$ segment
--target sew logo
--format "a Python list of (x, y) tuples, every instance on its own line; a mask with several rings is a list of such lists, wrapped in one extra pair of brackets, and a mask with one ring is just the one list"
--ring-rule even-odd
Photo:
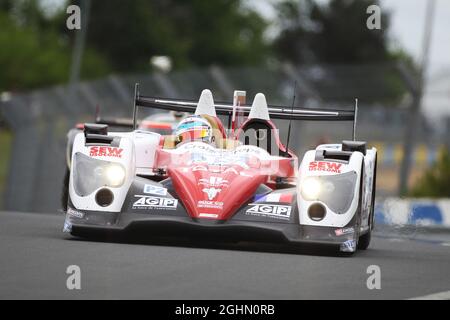
[(110, 147), (90, 147), (90, 156), (93, 157), (109, 157), (122, 158), (122, 154), (123, 150), (122, 148)]
[(309, 171), (321, 171), (337, 173), (341, 173), (341, 168), (342, 164), (334, 162), (314, 161), (315, 162), (310, 162), (309, 167)]

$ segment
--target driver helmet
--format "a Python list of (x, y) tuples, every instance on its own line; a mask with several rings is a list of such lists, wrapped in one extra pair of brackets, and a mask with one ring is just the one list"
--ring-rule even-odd
[(208, 120), (200, 116), (194, 115), (196, 116), (190, 116), (182, 120), (178, 125), (175, 131), (176, 141), (177, 146), (187, 142), (199, 141), (204, 142), (210, 144), (214, 144), (214, 139), (211, 125)]

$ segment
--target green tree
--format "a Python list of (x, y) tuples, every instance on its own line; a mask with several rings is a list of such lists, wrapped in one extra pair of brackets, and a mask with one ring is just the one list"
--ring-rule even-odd
[(282, 30), (279, 36), (274, 43), (276, 51), (282, 59), (298, 63), (307, 63), (311, 62), (341, 64), (349, 64), (379, 62), (383, 62), (394, 59), (395, 55), (389, 51), (387, 37), (389, 26), (389, 16), (383, 11), (381, 18), (382, 25), (380, 30), (369, 30), (366, 26), (366, 22), (369, 16), (366, 11), (369, 6), (380, 3), (376, 0), (332, 0), (328, 3), (322, 4), (307, 0), (303, 1), (287, 0), (277, 5), (278, 12)]
[(20, 27), (8, 16), (0, 12), (0, 48), (0, 65), (2, 71), (0, 77), (0, 90), (11, 90), (35, 87), (65, 81), (68, 63), (68, 57), (61, 48), (57, 46), (58, 38), (53, 35), (38, 36), (32, 29), (25, 27)]
[(450, 154), (449, 150), (443, 150), (438, 160), (430, 169), (426, 171), (422, 177), (412, 189), (409, 196), (418, 197), (428, 197), (435, 198), (446, 197), (450, 197)]
[(148, 70), (150, 57), (157, 55), (165, 55), (171, 57), (176, 67), (201, 66), (217, 63), (223, 65), (258, 64), (263, 63), (267, 50), (263, 37), (266, 26), (266, 22), (254, 12), (242, 8), (241, 0), (216, 0), (212, 1), (198, 0), (135, 0), (131, 1), (115, 0), (92, 0), (88, 37), (88, 45), (103, 55), (117, 72), (136, 72)]
[(242, 7), (241, 1), (237, 0), (221, 0), (209, 1), (197, 0), (191, 1), (190, 7), (185, 4), (189, 1), (177, 0), (178, 3), (183, 5), (187, 13), (184, 17), (174, 17), (175, 20), (181, 20), (178, 30), (185, 40), (190, 42), (188, 50), (188, 59), (197, 65), (208, 65), (215, 63), (227, 66), (232, 65), (258, 65), (262, 64), (267, 56), (267, 47), (263, 39), (263, 34), (268, 24), (255, 12)]
[(404, 80), (395, 65), (401, 61), (414, 71), (414, 65), (411, 58), (403, 51), (390, 49), (387, 36), (389, 28), (389, 14), (381, 9), (381, 29), (370, 30), (367, 26), (367, 21), (370, 16), (367, 12), (368, 7), (372, 5), (379, 5), (379, 0), (331, 0), (327, 2), (321, 2), (310, 0), (284, 0), (276, 6), (281, 32), (274, 42), (274, 49), (279, 60), (286, 61), (299, 65), (319, 65), (324, 76), (317, 79), (311, 79), (311, 83), (319, 93), (323, 100), (347, 102), (356, 96), (366, 103), (384, 103), (388, 105), (397, 105), (407, 90)]
[[(53, 17), (46, 17), (36, 0), (24, 0), (14, 1), (0, 0), (0, 48), (0, 67), (2, 71), (0, 75), (0, 91), (9, 90), (22, 90), (67, 82), (70, 68), (71, 50), (71, 43), (57, 32), (57, 25), (52, 21)], [(109, 68), (102, 58), (89, 48), (85, 54), (82, 67), (84, 78), (94, 78), (109, 73)]]

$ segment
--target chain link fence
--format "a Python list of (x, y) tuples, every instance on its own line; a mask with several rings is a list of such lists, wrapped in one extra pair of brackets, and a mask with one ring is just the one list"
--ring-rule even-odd
[[(319, 66), (297, 67), (286, 65), (276, 68), (220, 68), (194, 69), (166, 74), (160, 73), (126, 76), (111, 76), (105, 79), (82, 83), (72, 87), (58, 86), (26, 93), (14, 94), (2, 101), (0, 111), (4, 122), (13, 133), (13, 137), (7, 179), (2, 197), (4, 210), (43, 212), (57, 212), (60, 207), (60, 197), (65, 169), (65, 154), (66, 134), (76, 123), (93, 121), (96, 108), (100, 107), (102, 117), (132, 117), (134, 83), (139, 82), (142, 95), (192, 99), (196, 99), (204, 88), (211, 88), (217, 101), (231, 101), (233, 90), (246, 90), (249, 101), (258, 92), (264, 92), (270, 104), (291, 105), (294, 85), (296, 81), (296, 105), (304, 107), (326, 107), (353, 108), (354, 99), (358, 98), (360, 102), (357, 134), (359, 138), (383, 146), (401, 144), (408, 110), (398, 106), (407, 105), (409, 93), (398, 69), (394, 65), (352, 66)], [(299, 122), (293, 124), (291, 146), (299, 156), (308, 148), (320, 142), (335, 141), (351, 138), (352, 126), (348, 124)], [(434, 133), (432, 125), (423, 120), (417, 129), (420, 142), (435, 150), (448, 132)], [(287, 125), (278, 121), (282, 138), (286, 137)]]

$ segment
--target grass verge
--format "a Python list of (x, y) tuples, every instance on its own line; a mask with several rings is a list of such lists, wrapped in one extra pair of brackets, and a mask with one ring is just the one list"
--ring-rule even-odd
[(12, 135), (10, 131), (2, 129), (0, 129), (0, 209), (4, 208), (3, 207), (4, 197), (4, 193), (6, 185), (9, 166), (11, 147)]

